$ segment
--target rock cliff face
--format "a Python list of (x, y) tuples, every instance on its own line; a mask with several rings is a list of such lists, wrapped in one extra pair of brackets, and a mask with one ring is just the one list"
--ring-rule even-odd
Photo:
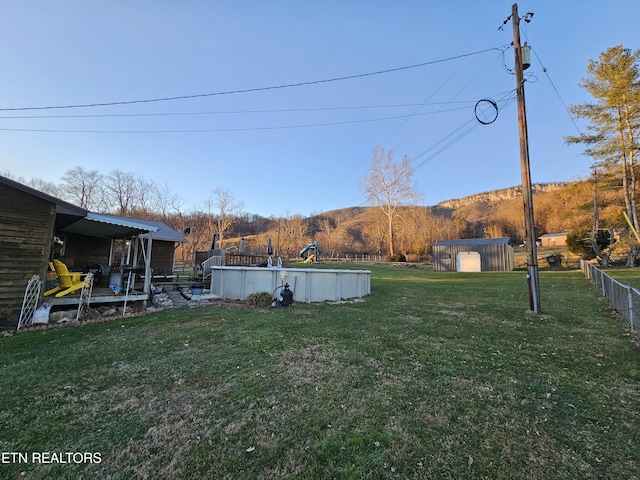
[[(477, 202), (490, 202), (508, 200), (522, 196), (522, 186), (511, 187), (480, 193), (457, 199), (453, 199), (441, 202), (436, 206), (455, 209)], [(550, 192), (564, 187), (568, 184), (564, 182), (556, 182), (552, 183), (538, 183), (532, 184), (532, 189), (533, 193), (539, 193)]]

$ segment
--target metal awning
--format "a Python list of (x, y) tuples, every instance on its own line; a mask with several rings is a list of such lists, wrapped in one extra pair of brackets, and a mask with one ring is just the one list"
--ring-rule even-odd
[(111, 215), (88, 212), (85, 217), (61, 229), (62, 232), (72, 233), (90, 236), (106, 238), (124, 238), (157, 231), (157, 227), (149, 225), (133, 219)]

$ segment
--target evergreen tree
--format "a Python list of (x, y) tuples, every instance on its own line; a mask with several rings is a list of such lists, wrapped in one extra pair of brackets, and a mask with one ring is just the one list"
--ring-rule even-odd
[[(590, 133), (574, 137), (565, 137), (568, 143), (581, 143), (587, 146), (585, 153), (591, 156), (595, 162), (609, 171), (616, 171), (621, 181), (621, 188), (627, 214), (636, 230), (640, 230), (637, 208), (637, 184), (635, 164), (635, 154), (638, 149), (637, 139), (640, 126), (640, 69), (638, 63), (640, 59), (640, 51), (633, 52), (620, 45), (608, 49), (601, 54), (598, 61), (590, 60), (587, 69), (588, 77), (581, 80), (580, 86), (588, 91), (594, 97), (594, 102), (571, 106), (570, 110), (575, 116), (586, 119), (590, 122), (587, 128)], [(632, 266), (640, 248), (639, 244), (632, 248), (626, 264)]]

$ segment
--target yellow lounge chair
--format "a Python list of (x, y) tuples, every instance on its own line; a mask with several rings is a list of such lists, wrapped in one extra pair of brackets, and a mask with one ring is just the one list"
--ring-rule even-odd
[(58, 298), (78, 290), (82, 289), (84, 285), (91, 281), (92, 275), (88, 273), (86, 274), (78, 272), (69, 272), (67, 266), (58, 260), (53, 260), (53, 265), (58, 276), (60, 284), (57, 286), (43, 293), (43, 295), (48, 296), (55, 293), (55, 297)]

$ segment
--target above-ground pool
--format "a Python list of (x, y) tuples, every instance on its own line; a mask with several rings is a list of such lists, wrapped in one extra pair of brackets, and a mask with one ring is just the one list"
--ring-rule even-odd
[(306, 268), (274, 268), (235, 266), (211, 266), (211, 293), (224, 298), (245, 300), (249, 295), (258, 292), (266, 292), (277, 295), (281, 291), (277, 288), (287, 283), (292, 291), (294, 301), (310, 303), (329, 300), (336, 301), (344, 299), (357, 298), (370, 294), (371, 290), (370, 284), (371, 270), (350, 270)]

